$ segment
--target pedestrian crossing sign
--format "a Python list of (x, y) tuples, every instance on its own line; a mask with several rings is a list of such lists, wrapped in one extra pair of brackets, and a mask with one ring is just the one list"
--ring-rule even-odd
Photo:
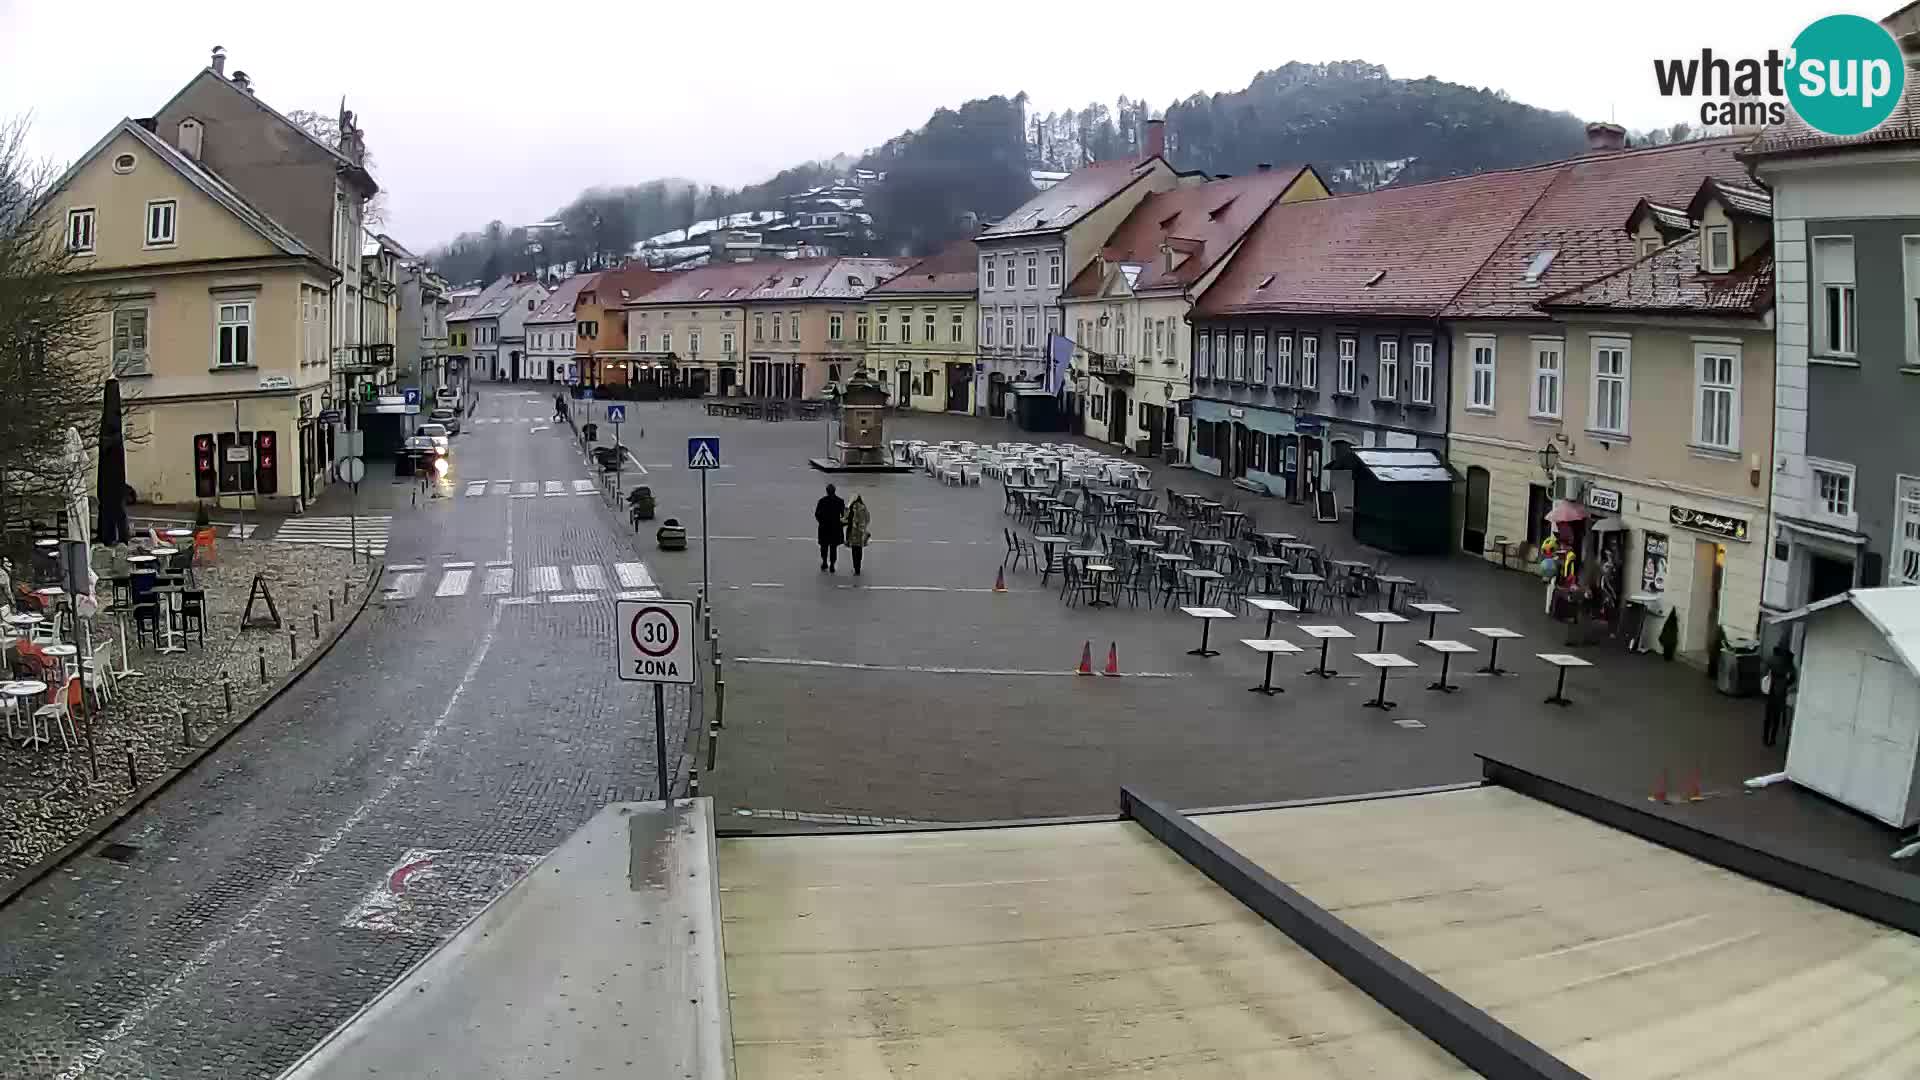
[(720, 467), (720, 444), (717, 436), (702, 436), (688, 438), (688, 469), (714, 469)]
[(625, 417), (625, 410), (624, 405), (609, 405), (607, 411), (607, 416), (609, 424), (623, 424)]

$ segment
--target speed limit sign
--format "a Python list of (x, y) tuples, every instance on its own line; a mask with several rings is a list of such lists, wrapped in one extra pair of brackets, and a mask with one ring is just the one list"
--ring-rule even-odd
[(621, 680), (661, 683), (692, 684), (696, 681), (694, 641), (696, 635), (692, 602), (664, 600), (623, 600), (617, 602), (615, 626), (618, 639), (616, 646), (617, 674)]

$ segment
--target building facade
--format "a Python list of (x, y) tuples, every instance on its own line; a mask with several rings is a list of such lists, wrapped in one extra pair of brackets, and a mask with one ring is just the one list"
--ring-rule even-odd
[[(134, 407), (128, 422), (127, 480), (142, 501), (187, 504), (202, 500), (232, 506), (290, 508), (324, 488), (330, 447), (305, 441), (327, 399), (329, 301), (336, 274), (328, 260), (243, 197), (197, 157), (220, 134), (174, 127), (175, 144), (139, 123), (124, 120), (99, 141), (52, 188), (42, 209), (79, 260), (76, 271), (103, 303), (97, 350), (101, 367), (111, 365)], [(298, 455), (288, 458), (281, 447), (297, 439)]]
[[(866, 295), (867, 304), (855, 309), (854, 337), (865, 344), (864, 364), (876, 381), (889, 388), (893, 405), (918, 411), (972, 413), (977, 354), (976, 345), (978, 262), (974, 242), (964, 239), (919, 262), (871, 289)], [(886, 333), (875, 337), (875, 327), (885, 327)]]
[(1778, 325), (1774, 446), (1765, 463), (1773, 475), (1765, 602), (1770, 613), (1790, 611), (1857, 586), (1920, 584), (1920, 432), (1911, 421), (1920, 402), (1920, 164), (1920, 67), (1908, 68), (1908, 93), (1887, 122), (1866, 137), (1828, 138), (1796, 122), (1761, 134), (1746, 159), (1773, 193)]
[[(912, 261), (868, 258), (828, 258), (743, 264), (760, 269), (759, 279), (743, 297), (747, 330), (746, 394), (755, 397), (795, 400), (820, 397), (841, 386), (865, 361), (867, 344), (859, 338), (859, 320), (869, 290), (906, 270)], [(916, 326), (895, 327), (890, 316), (886, 336), (912, 338)], [(883, 333), (876, 313), (871, 340), (877, 343)], [(914, 310), (901, 305), (898, 317), (911, 317)]]
[[(582, 288), (575, 301), (574, 367), (581, 373), (581, 381), (587, 385), (626, 385), (639, 380), (639, 371), (652, 370), (653, 362), (640, 354), (646, 351), (635, 348), (629, 341), (626, 305), (644, 296), (664, 282), (663, 272), (635, 266), (600, 272), (590, 286)], [(655, 381), (651, 375), (644, 381)]]
[(423, 261), (411, 258), (401, 265), (399, 275), (400, 333), (396, 343), (396, 379), (401, 385), (422, 388), (424, 400), (431, 400), (435, 389), (451, 385), (445, 357), (450, 343), (446, 320), (451, 308), (450, 292), (445, 281)]
[(1107, 240), (1100, 252), (1074, 276), (1063, 293), (1066, 333), (1073, 343), (1071, 375), (1077, 388), (1085, 434), (1154, 457), (1172, 450), (1175, 460), (1185, 460), (1190, 369), (1186, 327), (1192, 295), (1209, 286), (1256, 221), (1275, 203), (1327, 197), (1326, 187), (1310, 168), (1264, 166), (1248, 176), (1180, 186), (1145, 196)]
[(608, 372), (608, 378), (648, 377), (667, 380), (684, 391), (737, 397), (746, 394), (745, 296), (767, 277), (767, 264), (727, 263), (662, 274), (653, 288), (628, 300), (622, 310), (635, 367), (632, 371)]
[(573, 359), (577, 343), (577, 301), (582, 291), (592, 289), (601, 275), (594, 273), (574, 275), (562, 281), (524, 323), (527, 351), (526, 378), (535, 381), (565, 383), (574, 381)]

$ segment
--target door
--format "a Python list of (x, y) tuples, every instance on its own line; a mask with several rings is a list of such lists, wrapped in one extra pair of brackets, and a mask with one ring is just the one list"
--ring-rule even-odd
[(1528, 506), (1526, 528), (1526, 539), (1529, 546), (1536, 548), (1548, 537), (1550, 527), (1545, 519), (1552, 506), (1552, 501), (1547, 487), (1535, 484), (1529, 486)]
[(1853, 767), (1848, 781), (1862, 808), (1875, 817), (1897, 826), (1906, 826), (1908, 796), (1913, 774), (1914, 733), (1911, 721), (1897, 713), (1895, 703), (1901, 683), (1911, 684), (1904, 669), (1890, 660), (1870, 654), (1861, 654), (1857, 699), (1852, 712), (1856, 719)]
[(965, 413), (971, 412), (971, 390), (973, 379), (973, 371), (971, 365), (949, 364), (946, 368), (946, 376), (947, 382), (945, 407), (948, 412)]
[(1237, 422), (1233, 425), (1232, 450), (1232, 461), (1229, 476), (1236, 479), (1245, 477), (1252, 454), (1251, 441), (1255, 434), (1242, 423)]
[(1108, 431), (1109, 441), (1115, 444), (1124, 446), (1126, 442), (1130, 406), (1127, 396), (1123, 390), (1116, 388), (1109, 391), (1108, 412)]
[(910, 371), (901, 370), (896, 372), (897, 395), (894, 403), (900, 407), (912, 407), (912, 388), (914, 377)]
[(1808, 560), (1809, 584), (1806, 602), (1811, 604), (1840, 594), (1852, 588), (1853, 576), (1853, 563), (1818, 555), (1809, 555)]
[(1165, 442), (1163, 432), (1162, 407), (1153, 405), (1144, 404), (1140, 407), (1142, 411), (1142, 429), (1148, 440), (1148, 456), (1158, 457), (1161, 453)]
[(1710, 541), (1695, 541), (1685, 638), (1681, 645), (1682, 651), (1695, 654), (1705, 653), (1713, 643), (1713, 630), (1718, 624), (1718, 605), (1720, 566), (1724, 550), (1721, 546)]
[(1482, 466), (1471, 466), (1467, 469), (1466, 484), (1465, 522), (1462, 539), (1462, 550), (1469, 553), (1482, 554), (1486, 548), (1490, 500), (1490, 472)]

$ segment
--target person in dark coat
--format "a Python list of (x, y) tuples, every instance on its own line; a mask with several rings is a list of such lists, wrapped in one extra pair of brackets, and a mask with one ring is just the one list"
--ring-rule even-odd
[(837, 495), (834, 484), (827, 484), (825, 494), (816, 504), (815, 515), (821, 558), (821, 568), (830, 572), (837, 571), (837, 550), (844, 540), (843, 525), (846, 503)]
[(1775, 645), (1767, 665), (1768, 686), (1763, 733), (1763, 746), (1774, 747), (1785, 723), (1789, 694), (1797, 680), (1794, 658), (1789, 645), (1783, 641)]

